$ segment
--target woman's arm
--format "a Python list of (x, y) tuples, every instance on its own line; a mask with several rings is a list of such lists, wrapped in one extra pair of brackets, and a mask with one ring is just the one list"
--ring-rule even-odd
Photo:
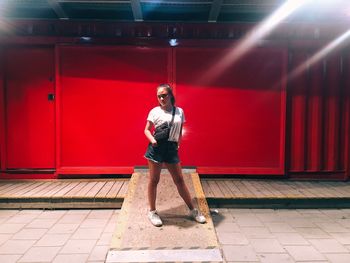
[(179, 138), (178, 141), (178, 148), (180, 148), (180, 145), (182, 137), (183, 123), (181, 125)]
[(152, 146), (156, 146), (157, 144), (157, 142), (153, 136), (151, 132), (152, 126), (153, 128), (153, 123), (151, 121), (147, 121), (144, 132), (145, 135), (152, 145)]

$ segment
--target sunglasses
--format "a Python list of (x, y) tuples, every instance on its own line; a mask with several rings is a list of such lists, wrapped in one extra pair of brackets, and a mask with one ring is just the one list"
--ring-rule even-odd
[(167, 94), (161, 94), (156, 96), (160, 99), (163, 98), (163, 99), (167, 97), (169, 95)]

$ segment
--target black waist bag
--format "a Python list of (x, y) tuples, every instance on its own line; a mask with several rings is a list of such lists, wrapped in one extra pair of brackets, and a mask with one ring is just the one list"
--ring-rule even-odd
[(157, 142), (164, 141), (168, 140), (170, 135), (170, 131), (173, 124), (175, 112), (175, 107), (173, 107), (172, 119), (169, 125), (167, 122), (166, 122), (160, 125), (156, 128), (153, 136)]
[(158, 141), (163, 141), (168, 140), (170, 133), (170, 128), (168, 124), (169, 123), (163, 123), (163, 124), (159, 126), (155, 129), (154, 137), (158, 143)]

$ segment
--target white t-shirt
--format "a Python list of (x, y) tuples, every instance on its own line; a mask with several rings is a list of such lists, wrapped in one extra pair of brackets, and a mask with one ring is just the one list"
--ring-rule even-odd
[[(170, 124), (172, 117), (172, 110), (168, 112), (168, 111), (163, 110), (160, 106), (157, 106), (150, 111), (148, 115), (147, 120), (152, 122), (156, 128), (160, 125), (166, 122)], [(169, 137), (168, 141), (171, 141), (178, 142), (181, 130), (181, 125), (185, 122), (185, 118), (184, 113), (182, 109), (178, 107), (176, 107), (176, 109), (173, 124), (171, 128)]]

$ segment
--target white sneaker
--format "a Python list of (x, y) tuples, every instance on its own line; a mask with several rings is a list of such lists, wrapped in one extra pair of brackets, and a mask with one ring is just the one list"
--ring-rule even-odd
[(190, 210), (190, 217), (192, 217), (196, 222), (200, 223), (204, 224), (202, 223), (206, 223), (206, 219), (199, 210), (195, 209), (191, 209), (193, 210)]
[(148, 212), (148, 217), (151, 222), (153, 225), (159, 227), (163, 225), (161, 224), (163, 224), (161, 219), (157, 213), (157, 211), (155, 210), (151, 211)]

